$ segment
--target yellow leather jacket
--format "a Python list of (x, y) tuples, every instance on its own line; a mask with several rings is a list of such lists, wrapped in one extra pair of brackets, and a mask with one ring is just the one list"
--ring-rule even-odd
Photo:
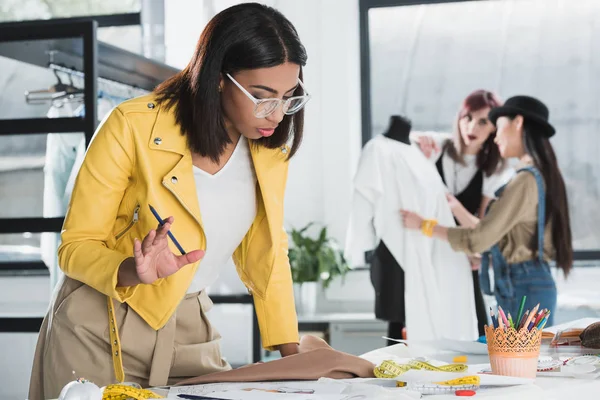
[[(177, 273), (148, 285), (141, 284), (133, 287), (117, 287), (118, 269), (123, 260), (133, 255), (133, 238), (141, 239), (158, 224), (148, 208), (150, 203), (164, 219), (173, 214), (175, 220), (171, 231), (185, 250), (206, 249), (206, 241), (197, 197), (190, 152), (171, 111), (158, 105), (152, 94), (122, 103), (102, 122), (89, 147), (75, 184), (62, 233), (62, 244), (58, 250), (60, 267), (68, 277), (81, 281), (106, 295), (128, 304), (156, 331), (166, 324), (183, 298), (199, 264), (185, 266)], [(269, 149), (250, 142), (251, 153), (258, 181), (256, 218), (233, 257), (240, 278), (253, 296), (264, 348), (272, 349), (279, 344), (298, 342), (298, 330), (288, 256), (287, 236), (283, 228), (284, 194), (288, 171), (287, 148)], [(179, 254), (173, 243), (169, 242), (174, 253)]]

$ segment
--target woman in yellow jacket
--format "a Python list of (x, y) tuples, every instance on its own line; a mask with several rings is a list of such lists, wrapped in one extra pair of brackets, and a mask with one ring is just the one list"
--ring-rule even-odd
[(30, 386), (29, 400), (57, 397), (62, 387), (74, 378), (84, 377), (100, 386), (121, 381), (135, 381), (145, 387), (170, 384), (180, 379), (230, 368), (221, 357), (218, 334), (205, 317), (211, 303), (204, 290), (216, 280), (220, 269), (231, 256), (241, 279), (253, 296), (264, 347), (287, 356), (298, 352), (298, 331), (283, 220), (283, 203), (289, 158), (295, 153), (302, 139), (303, 107), (309, 99), (301, 80), (307, 56), (293, 25), (277, 10), (257, 4), (244, 4), (227, 9), (211, 19), (201, 36), (190, 64), (181, 72), (158, 87), (153, 94), (131, 100), (116, 107), (99, 128), (91, 142), (74, 188), (62, 233), (59, 261), (66, 278), (59, 284), (39, 337)]

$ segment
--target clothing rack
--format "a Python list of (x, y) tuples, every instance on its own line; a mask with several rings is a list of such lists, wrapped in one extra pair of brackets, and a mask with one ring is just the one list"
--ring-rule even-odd
[[(173, 67), (97, 40), (97, 27), (141, 25), (140, 13), (128, 14), (20, 22), (0, 23), (0, 56), (13, 59), (25, 63), (66, 73), (83, 81), (83, 100), (86, 114), (82, 117), (53, 118), (0, 119), (0, 135), (10, 135), (56, 133), (84, 133), (88, 145), (98, 125), (98, 84), (104, 84), (141, 91), (151, 91), (159, 84), (180, 71)], [(64, 217), (50, 218), (37, 217), (33, 218), (0, 218), (0, 234), (58, 232), (62, 229)], [(0, 316), (0, 332), (38, 332), (42, 323), (42, 317)], [(35, 271), (47, 271), (46, 266), (42, 261), (0, 262), (0, 272), (19, 270), (24, 275), (30, 275)], [(215, 304), (253, 304), (252, 295), (215, 295), (210, 297)], [(254, 363), (261, 359), (260, 335), (256, 313), (253, 307), (252, 333), (253, 337), (252, 355)]]
[[(103, 86), (109, 88), (108, 93), (119, 97), (126, 97), (131, 98), (141, 96), (149, 93), (149, 90), (139, 88), (101, 77), (98, 77), (99, 89), (101, 91)], [(83, 72), (52, 63), (47, 66), (54, 71), (66, 74), (73, 81), (78, 83), (74, 84), (79, 88), (84, 88), (84, 83), (85, 75)], [(126, 96), (122, 94), (126, 92)]]
[[(72, 133), (83, 132), (88, 145), (97, 127), (98, 79), (150, 91), (159, 84), (179, 71), (175, 68), (97, 40), (96, 32), (99, 25), (97, 19), (101, 20), (102, 26), (110, 26), (108, 16), (98, 17), (4, 23), (0, 24), (0, 56), (7, 57), (21, 62), (46, 68), (60, 69), (74, 73), (78, 71), (83, 80), (85, 117), (56, 118), (0, 119), (0, 135), (54, 133)], [(0, 234), (22, 233), (61, 232), (64, 217), (56, 218), (0, 218)], [(140, 24), (139, 13), (137, 18), (121, 16), (115, 16), (115, 26)], [(0, 262), (0, 269), (6, 269), (6, 263)]]

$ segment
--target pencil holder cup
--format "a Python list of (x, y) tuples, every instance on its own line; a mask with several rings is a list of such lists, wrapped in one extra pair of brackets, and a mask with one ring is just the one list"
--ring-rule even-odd
[(522, 329), (518, 331), (513, 328), (504, 329), (487, 326), (485, 328), (488, 350), (492, 372), (497, 375), (501, 375), (534, 379), (536, 375), (541, 342), (542, 331), (534, 327), (530, 332), (526, 329)]

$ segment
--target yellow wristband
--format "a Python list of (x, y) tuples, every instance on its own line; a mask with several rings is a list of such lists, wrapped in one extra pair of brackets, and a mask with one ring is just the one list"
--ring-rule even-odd
[(437, 220), (424, 220), (421, 226), (421, 230), (423, 234), (429, 237), (432, 237), (434, 228), (437, 224)]

